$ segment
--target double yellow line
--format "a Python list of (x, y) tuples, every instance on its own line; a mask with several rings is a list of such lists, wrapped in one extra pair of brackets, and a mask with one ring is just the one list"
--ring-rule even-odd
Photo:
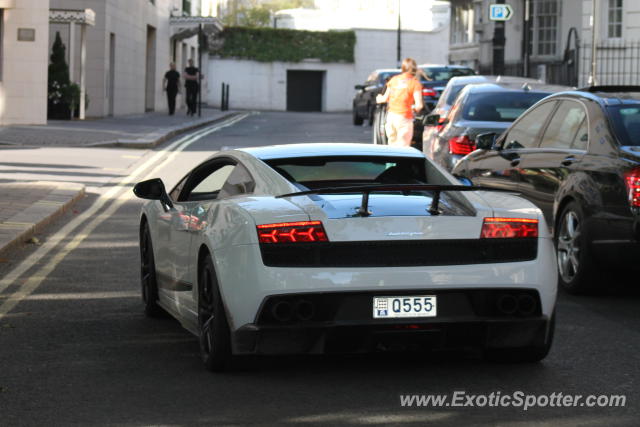
[[(212, 133), (232, 125), (246, 118), (250, 114), (242, 114), (190, 134), (174, 142), (166, 148), (158, 152), (138, 167), (128, 176), (101, 196), (86, 210), (69, 222), (52, 236), (41, 246), (0, 280), (0, 295), (12, 285), (18, 284), (18, 279), (45, 257), (65, 239), (73, 234), (72, 238), (57, 252), (49, 262), (40, 267), (23, 282), (19, 284), (16, 290), (0, 303), (0, 320), (8, 314), (18, 303), (36, 290), (48, 276), (65, 258), (71, 252), (91, 234), (95, 228), (109, 218), (126, 202), (133, 197), (129, 187), (131, 183), (150, 178), (161, 168), (171, 161), (182, 151), (201, 138)], [(161, 160), (165, 155), (167, 157), (146, 173), (145, 171)], [(78, 229), (86, 220), (90, 220), (82, 229)], [(97, 213), (108, 204), (103, 212)]]

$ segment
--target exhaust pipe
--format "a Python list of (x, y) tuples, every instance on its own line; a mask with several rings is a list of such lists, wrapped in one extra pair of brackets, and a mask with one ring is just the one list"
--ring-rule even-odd
[(537, 307), (537, 303), (535, 299), (531, 295), (523, 294), (518, 297), (518, 313), (524, 316), (528, 316), (533, 315)]
[(503, 314), (511, 315), (516, 313), (518, 309), (518, 301), (513, 295), (509, 294), (501, 294), (497, 300), (497, 307), (499, 311)]
[(308, 321), (312, 319), (315, 313), (315, 307), (313, 303), (307, 300), (298, 300), (295, 304), (294, 309), (297, 319), (303, 321)]
[(279, 301), (272, 306), (271, 311), (272, 316), (278, 321), (282, 322), (286, 322), (292, 319), (293, 313), (292, 307), (290, 303), (286, 301)]

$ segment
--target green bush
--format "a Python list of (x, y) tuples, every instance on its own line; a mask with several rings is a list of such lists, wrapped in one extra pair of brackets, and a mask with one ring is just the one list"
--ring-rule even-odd
[(355, 32), (351, 31), (340, 31), (318, 32), (284, 29), (262, 28), (228, 27), (219, 35), (221, 43), (216, 43), (216, 47), (212, 48), (211, 53), (224, 58), (236, 58), (254, 60), (262, 62), (280, 61), (285, 62), (299, 62), (305, 59), (316, 58), (324, 62), (343, 62), (354, 63)]

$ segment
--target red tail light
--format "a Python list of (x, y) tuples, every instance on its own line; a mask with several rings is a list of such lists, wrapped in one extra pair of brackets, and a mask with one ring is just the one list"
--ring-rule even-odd
[(454, 137), (449, 139), (449, 150), (451, 154), (462, 155), (467, 155), (475, 150), (475, 142), (471, 141), (466, 135), (464, 136), (460, 136)]
[(640, 207), (640, 168), (636, 168), (629, 171), (624, 174), (625, 182), (627, 189), (628, 198), (630, 203), (632, 207)]
[(538, 237), (538, 219), (514, 218), (491, 218), (485, 218), (483, 224), (480, 238), (515, 238)]
[(302, 221), (300, 222), (294, 222), (270, 224), (258, 225), (257, 230), (260, 243), (289, 243), (312, 242), (325, 242), (329, 240), (320, 221)]
[(434, 89), (430, 88), (423, 88), (422, 91), (422, 95), (426, 97), (427, 96), (433, 97), (437, 97), (437, 93)]

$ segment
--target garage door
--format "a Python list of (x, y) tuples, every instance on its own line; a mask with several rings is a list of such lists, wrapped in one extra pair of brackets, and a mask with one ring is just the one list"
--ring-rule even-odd
[(314, 111), (322, 111), (322, 96), (324, 75), (324, 71), (313, 71), (287, 70), (287, 111), (303, 111), (307, 112)]

